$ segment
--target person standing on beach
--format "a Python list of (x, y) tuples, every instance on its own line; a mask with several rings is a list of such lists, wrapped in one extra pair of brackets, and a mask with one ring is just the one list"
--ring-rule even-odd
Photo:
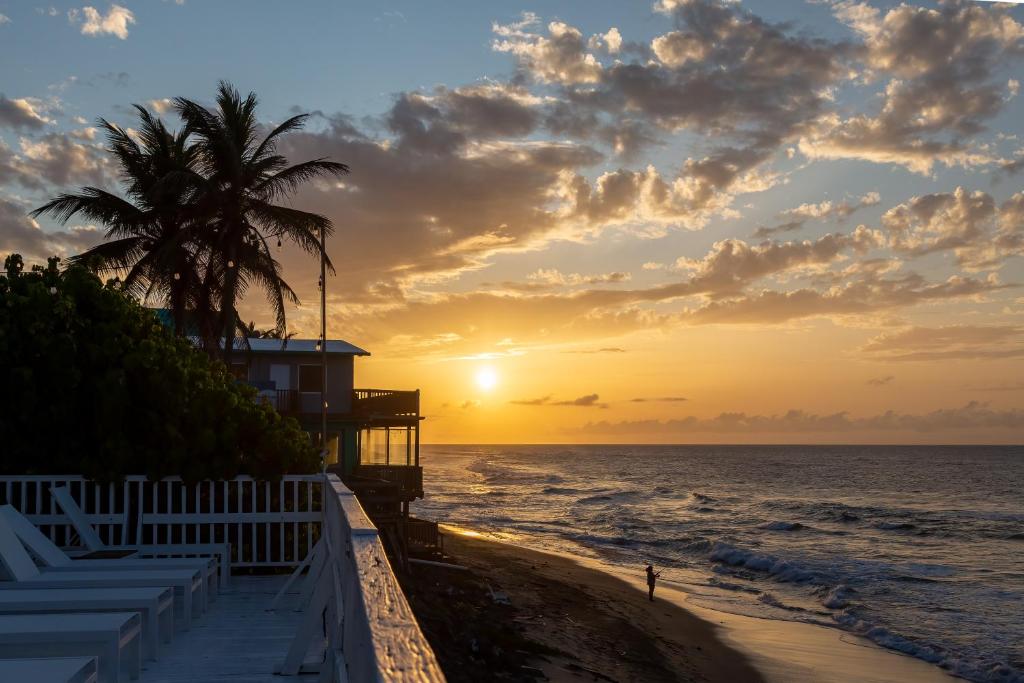
[(649, 600), (653, 602), (654, 590), (655, 590), (656, 578), (660, 576), (660, 572), (655, 572), (652, 565), (647, 565), (646, 570), (647, 582), (649, 590)]

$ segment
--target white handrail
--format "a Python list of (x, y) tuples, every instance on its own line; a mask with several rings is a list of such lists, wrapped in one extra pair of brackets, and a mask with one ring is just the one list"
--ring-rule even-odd
[[(393, 572), (375, 526), (366, 515), (354, 494), (334, 474), (327, 474), (324, 488), (325, 512), (325, 533), (333, 582), (340, 593), (328, 607), (328, 643), (338, 656), (327, 658), (345, 666), (348, 681), (425, 683), (441, 683), (445, 680), (433, 651), (423, 635)], [(332, 628), (332, 606), (340, 611), (340, 629)]]

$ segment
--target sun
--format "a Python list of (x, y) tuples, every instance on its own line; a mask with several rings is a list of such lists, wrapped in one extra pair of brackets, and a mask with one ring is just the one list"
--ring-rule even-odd
[(493, 368), (485, 366), (477, 370), (475, 377), (476, 382), (479, 388), (484, 391), (490, 391), (495, 388), (498, 382), (498, 376), (496, 372)]

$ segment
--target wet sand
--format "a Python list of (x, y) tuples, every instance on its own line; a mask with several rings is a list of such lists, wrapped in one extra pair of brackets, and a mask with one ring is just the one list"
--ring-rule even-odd
[(445, 549), (460, 563), (487, 577), (494, 589), (506, 593), (517, 610), (527, 638), (565, 654), (534, 663), (552, 681), (606, 680), (619, 681), (679, 681), (797, 683), (882, 683), (893, 681), (912, 683), (949, 683), (954, 679), (933, 665), (879, 647), (863, 639), (832, 628), (727, 614), (688, 603), (686, 593), (668, 582), (660, 581), (655, 604), (648, 602), (642, 576), (620, 576), (595, 562), (523, 548), (445, 529)]
[(551, 681), (617, 681), (686, 681), (759, 683), (763, 678), (744, 656), (724, 643), (715, 625), (694, 615), (671, 600), (661, 599), (649, 603), (646, 592), (616, 576), (579, 563), (573, 559), (455, 533), (445, 533), (445, 551), (456, 561), (484, 577), (493, 588), (509, 597), (526, 637), (557, 652), (530, 662)]

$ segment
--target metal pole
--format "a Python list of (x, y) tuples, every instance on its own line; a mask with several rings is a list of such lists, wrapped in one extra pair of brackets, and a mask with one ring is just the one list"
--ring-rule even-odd
[(321, 343), (320, 347), (321, 353), (321, 448), (322, 471), (326, 471), (328, 451), (327, 436), (327, 403), (326, 394), (327, 372), (326, 360), (327, 356), (326, 317), (326, 256), (325, 227), (321, 225), (320, 237), (321, 241), (320, 277), (321, 287), (321, 328), (320, 335)]

